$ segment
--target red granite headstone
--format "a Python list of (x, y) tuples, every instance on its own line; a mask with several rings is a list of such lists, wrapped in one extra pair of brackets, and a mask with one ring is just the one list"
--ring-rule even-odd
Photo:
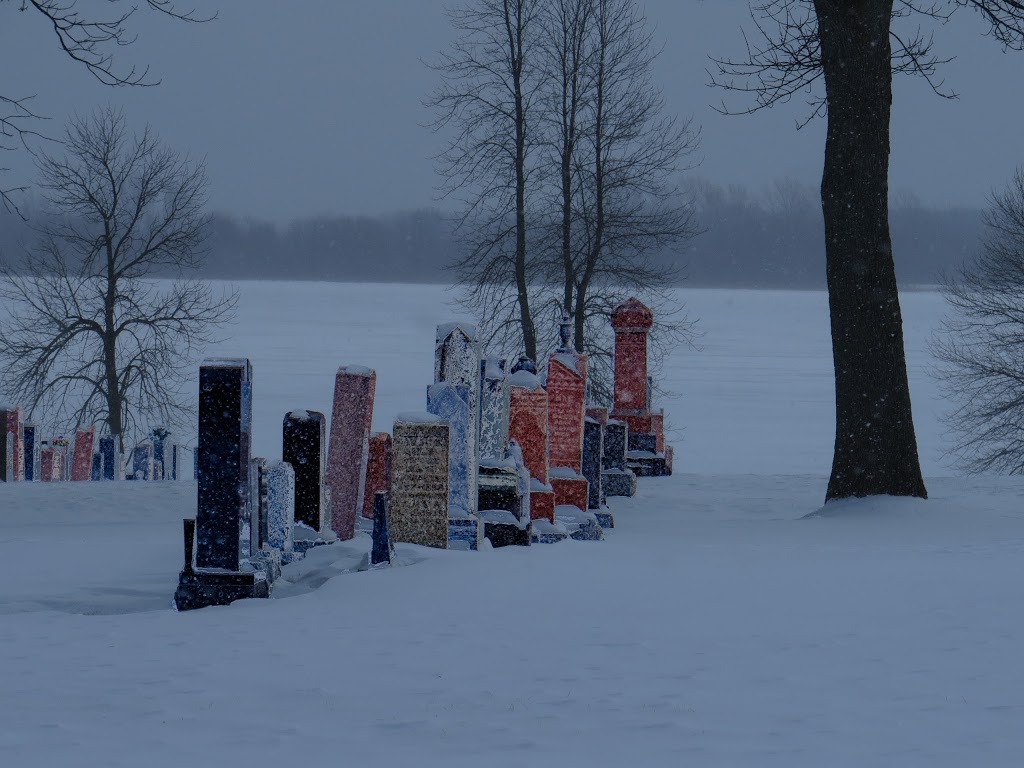
[[(649, 415), (648, 402), (647, 337), (653, 324), (653, 312), (635, 298), (631, 298), (616, 307), (612, 314), (611, 322), (615, 333), (614, 385), (614, 406), (610, 416), (628, 421), (631, 431), (650, 432), (650, 424), (643, 419)], [(630, 417), (637, 417), (635, 426)]]
[(369, 447), (362, 512), (363, 518), (374, 519), (374, 502), (375, 494), (379, 491), (391, 492), (391, 470), (393, 451), (393, 441), (391, 435), (385, 432), (372, 434), (369, 440)]
[[(587, 357), (574, 351), (564, 349), (551, 353), (548, 364), (547, 386), (548, 406), (548, 431), (550, 476), (556, 506), (567, 505), (577, 506), (583, 510), (587, 509), (588, 481), (581, 475), (586, 391)], [(582, 499), (583, 507), (578, 503)]]
[[(17, 481), (24, 480), (24, 450), (22, 436), (23, 415), (21, 407), (5, 407), (0, 413), (0, 439), (6, 442), (8, 433), (12, 435), (11, 444), (12, 453), (9, 459), (11, 472), (11, 477), (5, 479), (9, 481)], [(0, 474), (4, 471), (6, 467), (0, 467)]]
[(329, 444), (326, 484), (331, 489), (331, 527), (341, 540), (352, 539), (355, 534), (356, 517), (362, 511), (369, 446), (369, 440), (375, 391), (376, 375), (372, 369), (359, 366), (341, 366), (336, 375)]
[(41, 481), (51, 482), (60, 480), (61, 465), (60, 464), (61, 454), (55, 447), (47, 446), (41, 450)]
[(91, 479), (92, 459), (95, 450), (95, 426), (91, 424), (88, 428), (77, 430), (74, 445), (70, 480), (75, 481), (86, 481)]
[(532, 478), (530, 495), (531, 519), (546, 518), (554, 522), (554, 495), (548, 483), (548, 399), (547, 394), (536, 375), (524, 370), (513, 373), (510, 379), (510, 409), (509, 438), (517, 442), (523, 453), (524, 463)]

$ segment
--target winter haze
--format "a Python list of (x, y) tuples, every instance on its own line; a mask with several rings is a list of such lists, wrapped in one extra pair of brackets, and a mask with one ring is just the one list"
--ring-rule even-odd
[[(12, 74), (11, 96), (36, 95), (32, 108), (51, 118), (42, 131), (58, 136), (67, 115), (104, 102), (122, 106), (132, 124), (151, 123), (170, 145), (206, 160), (210, 181), (210, 209), (236, 220), (256, 219), (279, 225), (311, 217), (374, 217), (431, 208), (451, 210), (438, 196), (432, 159), (443, 141), (427, 127), (432, 114), (421, 105), (439, 80), (425, 64), (452, 40), (443, 0), (383, 0), (371, 3), (310, 0), (300, 3), (222, 1), (204, 4), (220, 16), (210, 24), (181, 24), (152, 13), (139, 13), (130, 23), (138, 44), (115, 51), (121, 70), (148, 67), (159, 88), (110, 88), (98, 84), (86, 70), (58, 53), (53, 34), (36, 14), (10, 14), (0, 34), (0, 66)], [(670, 111), (693, 118), (702, 128), (701, 166), (693, 174), (723, 189), (740, 187), (758, 199), (782, 179), (811, 193), (803, 202), (811, 222), (765, 224), (744, 213), (741, 226), (728, 210), (712, 213), (704, 223), (709, 231), (688, 256), (690, 276), (697, 284), (729, 283), (730, 269), (754, 284), (805, 285), (808, 271), (820, 283), (823, 262), (815, 192), (823, 159), (824, 121), (795, 130), (808, 109), (796, 102), (754, 116), (724, 116), (713, 109), (725, 99), (738, 110), (748, 102), (707, 85), (710, 56), (742, 56), (742, 29), (752, 32), (746, 0), (649, 0), (645, 11), (664, 49), (655, 71)], [(935, 261), (943, 269), (974, 249), (977, 213), (990, 191), (1003, 185), (1022, 157), (1018, 129), (1024, 118), (1024, 101), (1019, 98), (1024, 57), (1003, 53), (978, 18), (969, 18), (934, 29), (938, 55), (957, 57), (940, 71), (946, 88), (959, 94), (957, 101), (937, 97), (921, 79), (897, 79), (892, 132), (892, 199), (928, 207), (964, 209), (939, 237), (940, 248), (901, 237), (899, 222), (893, 221), (898, 266), (917, 260), (932, 265), (900, 275), (905, 282), (930, 282)], [(390, 241), (413, 243), (407, 262), (392, 265), (414, 279), (434, 279), (451, 248), (433, 220), (414, 236), (388, 218), (374, 235), (363, 230), (331, 237), (365, 242), (381, 237), (363, 260), (391, 247)], [(237, 259), (271, 237), (267, 232), (216, 232), (211, 275), (235, 278), (253, 267)], [(27, 153), (6, 153), (6, 185), (32, 181), (32, 168)], [(751, 230), (729, 242), (715, 226), (723, 222)], [(295, 277), (335, 276), (320, 263)], [(772, 228), (801, 231), (796, 243), (782, 241)], [(776, 242), (774, 255), (743, 241)], [(381, 278), (343, 270), (342, 278)], [(751, 261), (771, 261), (752, 267), (766, 279), (751, 278)], [(775, 259), (801, 263), (778, 266)], [(916, 236), (936, 230), (925, 225)]]

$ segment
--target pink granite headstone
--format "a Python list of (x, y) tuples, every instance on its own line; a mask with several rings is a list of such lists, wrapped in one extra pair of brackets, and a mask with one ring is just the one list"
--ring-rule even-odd
[(61, 454), (58, 449), (52, 446), (46, 446), (41, 451), (41, 481), (52, 482), (60, 480), (61, 466)]
[(85, 429), (77, 429), (75, 437), (70, 480), (75, 481), (86, 481), (91, 479), (92, 459), (95, 450), (95, 426), (91, 425)]
[(376, 375), (372, 369), (359, 366), (341, 366), (336, 375), (330, 434), (326, 483), (331, 493), (331, 527), (341, 540), (352, 539), (355, 534), (356, 517), (362, 511), (369, 446), (369, 440), (375, 391)]

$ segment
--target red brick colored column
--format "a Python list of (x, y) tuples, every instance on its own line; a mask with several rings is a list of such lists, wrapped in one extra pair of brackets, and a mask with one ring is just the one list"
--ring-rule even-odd
[(91, 479), (92, 459), (95, 448), (95, 426), (91, 425), (86, 429), (77, 429), (72, 458), (71, 481), (87, 481)]
[(356, 517), (362, 510), (369, 445), (369, 439), (375, 391), (376, 375), (372, 369), (356, 366), (342, 366), (337, 370), (330, 430), (326, 485), (331, 489), (331, 527), (341, 540), (353, 539), (355, 533)]
[(653, 324), (653, 312), (635, 298), (631, 298), (614, 308), (611, 321), (615, 334), (614, 387), (614, 405), (612, 417), (618, 419), (617, 412), (633, 411), (648, 412), (647, 336)]
[(554, 523), (554, 495), (548, 483), (548, 397), (537, 376), (526, 371), (518, 371), (510, 376), (510, 405), (509, 438), (517, 442), (522, 449), (525, 464), (531, 476), (531, 519), (547, 518)]
[(393, 450), (393, 441), (391, 435), (385, 432), (372, 434), (369, 440), (369, 448), (362, 511), (363, 518), (374, 519), (374, 496), (377, 491), (391, 491), (391, 473)]

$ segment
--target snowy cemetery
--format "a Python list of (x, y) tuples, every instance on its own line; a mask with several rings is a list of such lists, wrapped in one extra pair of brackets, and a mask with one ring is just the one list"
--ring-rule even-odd
[(39, 426), (25, 422), (21, 407), (0, 410), (5, 436), (2, 479), (10, 481), (156, 481), (194, 478), (197, 482), (196, 516), (184, 520), (184, 565), (174, 600), (179, 611), (229, 603), (241, 598), (268, 597), (284, 566), (303, 558), (310, 548), (354, 539), (360, 529), (370, 534), (369, 566), (390, 565), (394, 541), (433, 547), (476, 550), (514, 545), (553, 544), (566, 539), (600, 541), (615, 524), (606, 497), (635, 495), (639, 477), (672, 475), (674, 453), (665, 440), (663, 411), (652, 408), (653, 382), (648, 372), (648, 336), (655, 320), (651, 310), (634, 297), (618, 305), (610, 317), (615, 339), (613, 404), (588, 403), (588, 357), (572, 349), (570, 316), (563, 314), (558, 343), (539, 377), (536, 363), (522, 354), (516, 362), (483, 351), (475, 326), (461, 322), (438, 325), (435, 340), (433, 383), (426, 387), (425, 411), (398, 413), (391, 433), (371, 432), (377, 373), (369, 367), (343, 364), (336, 373), (330, 427), (323, 412), (296, 408), (283, 416), (280, 459), (252, 455), (252, 408), (259, 389), (251, 362), (244, 358), (206, 359), (198, 376), (198, 440), (188, 462), (185, 449), (159, 427), (124, 460), (113, 436), (97, 437), (95, 425), (76, 430), (74, 439), (38, 440)]
[[(534, 375), (511, 355), (504, 367), (480, 354), (477, 551), (471, 551), (472, 511), (439, 466), (452, 461), (451, 414), (441, 399), (471, 344), (468, 325), (444, 326), (437, 347), (437, 320), (451, 315), (444, 290), (431, 287), (250, 283), (233, 338), (212, 349), (203, 373), (237, 381), (235, 434), (242, 436), (243, 402), (251, 407), (251, 445), (235, 447), (227, 488), (227, 534), (206, 541), (193, 458), (184, 450), (185, 476), (161, 481), (23, 482), (0, 484), (0, 656), (4, 661), (5, 728), (0, 730), (0, 754), (24, 765), (204, 765), (225, 752), (242, 761), (333, 761), (341, 738), (347, 761), (436, 765), (613, 765), (642, 755), (641, 764), (820, 765), (1013, 765), (1024, 745), (1014, 726), (1020, 706), (1018, 590), (1024, 526), (1021, 479), (959, 476), (943, 463), (942, 399), (928, 373), (927, 339), (942, 312), (939, 294), (913, 291), (904, 297), (909, 367), (930, 500), (866, 498), (821, 506), (830, 455), (832, 396), (828, 355), (827, 298), (821, 293), (691, 290), (684, 297), (707, 329), (700, 351), (677, 350), (664, 366), (665, 444), (677, 448), (672, 476), (642, 476), (657, 465), (660, 408), (649, 409), (639, 365), (609, 407), (601, 476), (606, 503), (588, 510), (559, 509), (559, 465), (593, 477), (584, 447), (577, 465), (559, 454)], [(182, 584), (202, 601), (218, 580), (254, 592), (261, 572), (271, 598), (178, 613), (172, 597)], [(492, 413), (495, 380), (508, 393), (508, 452), (490, 456)], [(403, 529), (403, 483), (414, 484), (433, 523)], [(621, 476), (612, 462), (628, 450), (614, 421), (638, 435), (655, 435), (655, 457), (627, 452)], [(521, 465), (528, 467), (540, 511), (554, 509), (554, 520), (525, 514)], [(390, 548), (371, 520), (378, 490), (387, 490)], [(242, 461), (245, 452), (266, 458), (266, 530), (262, 530), (259, 464)], [(190, 570), (184, 563), (183, 518), (197, 520)], [(341, 507), (335, 482), (360, 491), (362, 506)], [(592, 407), (583, 417), (583, 446), (605, 415)], [(570, 535), (554, 545), (516, 545), (561, 529)], [(545, 453), (523, 436), (531, 429), (549, 432)], [(333, 408), (341, 408), (349, 434), (332, 433)], [(258, 481), (239, 503), (243, 467)], [(256, 508), (256, 557), (244, 515)], [(549, 360), (545, 404), (561, 370)], [(579, 540), (596, 519), (603, 541)], [(399, 475), (404, 455), (414, 467), (414, 478)], [(434, 437), (403, 447), (403, 434)], [(216, 566), (201, 556), (235, 557)], [(251, 374), (245, 402), (239, 379)]]

